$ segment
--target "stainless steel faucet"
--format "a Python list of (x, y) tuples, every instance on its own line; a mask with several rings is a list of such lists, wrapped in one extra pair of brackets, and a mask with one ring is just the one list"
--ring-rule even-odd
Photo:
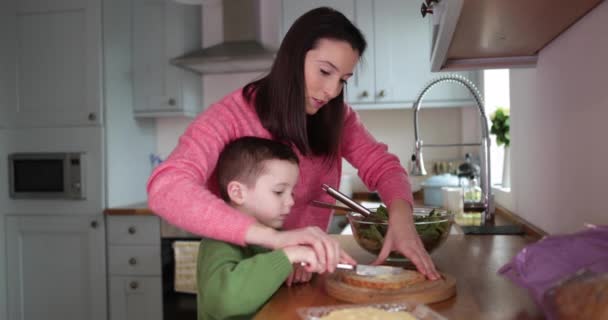
[[(482, 200), (484, 211), (482, 215), (482, 223), (484, 225), (493, 220), (494, 216), (494, 205), (491, 193), (490, 148), (490, 141), (487, 116), (486, 117), (483, 101), (477, 88), (471, 81), (461, 76), (453, 74), (448, 74), (432, 80), (426, 84), (416, 99), (414, 105), (415, 152), (412, 156), (412, 166), (410, 172), (411, 175), (427, 175), (424, 165), (422, 151), (423, 147), (443, 147), (466, 146), (481, 146), (481, 178)], [(428, 91), (434, 86), (443, 82), (451, 82), (459, 84), (468, 89), (473, 96), (478, 108), (480, 116), (481, 128), (481, 143), (443, 144), (429, 144), (423, 145), (423, 141), (419, 138), (418, 123), (418, 113), (421, 108), (421, 104), (422, 100)]]

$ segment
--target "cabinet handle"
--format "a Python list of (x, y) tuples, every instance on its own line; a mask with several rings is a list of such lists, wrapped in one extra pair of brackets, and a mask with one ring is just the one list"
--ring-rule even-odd
[(98, 222), (94, 220), (95, 221), (92, 221), (90, 225), (92, 227), (90, 228), (96, 229), (98, 226)]
[(129, 285), (131, 289), (137, 289), (139, 286), (138, 282), (136, 281), (131, 281)]
[(95, 121), (97, 117), (95, 113), (92, 112), (88, 114), (88, 120), (91, 121)]
[(176, 104), (176, 100), (174, 98), (170, 98), (168, 101), (169, 106), (175, 106)]
[(383, 98), (384, 97), (386, 93), (385, 94), (385, 90), (380, 90), (377, 96), (380, 98)]
[(133, 258), (133, 257), (129, 259), (129, 264), (132, 265), (136, 265), (137, 263), (137, 262), (136, 258)]
[(367, 91), (363, 91), (360, 95), (359, 97), (362, 98), (366, 98), (368, 97), (368, 93)]
[(421, 14), (423, 18), (427, 15), (425, 14), (433, 14), (433, 8), (436, 3), (438, 3), (438, 0), (426, 0), (422, 3), (421, 8)]
[(136, 228), (133, 226), (132, 226), (128, 228), (128, 233), (132, 235), (136, 233)]

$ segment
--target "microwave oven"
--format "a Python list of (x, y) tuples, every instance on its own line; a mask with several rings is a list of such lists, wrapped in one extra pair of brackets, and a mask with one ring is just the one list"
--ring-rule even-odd
[(10, 154), (8, 158), (9, 170), (9, 194), (12, 199), (85, 199), (84, 180), (84, 153), (80, 152), (59, 152), (57, 153), (16, 153)]

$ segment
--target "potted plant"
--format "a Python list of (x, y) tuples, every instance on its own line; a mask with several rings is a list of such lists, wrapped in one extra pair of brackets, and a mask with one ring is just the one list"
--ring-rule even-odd
[(510, 118), (509, 109), (498, 107), (495, 111), (490, 118), (492, 124), (490, 133), (496, 135), (496, 142), (498, 146), (504, 146), (503, 178), (502, 185), (506, 188), (510, 187), (510, 132)]

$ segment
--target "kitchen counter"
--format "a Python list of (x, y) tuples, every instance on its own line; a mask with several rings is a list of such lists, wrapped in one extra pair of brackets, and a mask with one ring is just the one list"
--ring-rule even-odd
[[(486, 235), (475, 236), (469, 235), (451, 235), (445, 243), (432, 254), (432, 258), (439, 270), (455, 277), (457, 282), (457, 295), (449, 299), (428, 306), (449, 319), (543, 319), (542, 314), (525, 290), (517, 286), (504, 277), (497, 275), (497, 270), (506, 263), (527, 244), (533, 242), (533, 238), (520, 236)], [(279, 290), (258, 313), (254, 319), (272, 319), (295, 320), (299, 318), (296, 312), (298, 308), (339, 304), (345, 303), (327, 295), (324, 290), (324, 275), (315, 277), (311, 283), (289, 287), (283, 286)], [(360, 263), (370, 263), (375, 257), (359, 247), (352, 236), (342, 235), (334, 235), (342, 247)]]
[(104, 211), (104, 215), (154, 215), (155, 213), (150, 209), (148, 207), (146, 202), (142, 202), (126, 206), (110, 208), (106, 208)]
[[(532, 240), (537, 240), (547, 235), (544, 231), (540, 229), (513, 213), (498, 206), (496, 210), (494, 225), (498, 226), (509, 225), (515, 225), (522, 226), (526, 236)], [(125, 206), (105, 209), (103, 214), (110, 215), (152, 215), (156, 214), (152, 210), (148, 208), (147, 203), (143, 202)], [(366, 193), (353, 194), (353, 197), (357, 201), (378, 201), (377, 197), (372, 194)], [(423, 206), (419, 192), (418, 197), (414, 197), (416, 207), (417, 206)], [(349, 211), (341, 210), (334, 210), (334, 215), (337, 216), (344, 215)]]

